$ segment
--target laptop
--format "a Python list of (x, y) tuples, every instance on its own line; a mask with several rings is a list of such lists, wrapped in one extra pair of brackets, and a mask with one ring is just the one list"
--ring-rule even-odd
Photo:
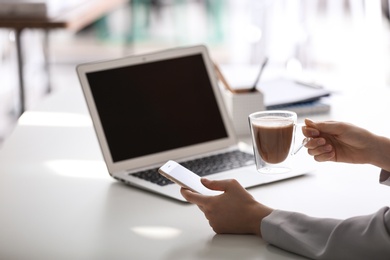
[[(246, 188), (290, 178), (304, 174), (305, 170), (294, 170), (288, 173), (272, 176), (262, 175), (256, 171), (252, 148), (239, 145), (233, 126), (223, 102), (213, 64), (206, 46), (194, 46), (177, 48), (112, 60), (77, 65), (77, 72), (100, 146), (109, 174), (114, 178), (127, 184), (181, 201), (185, 201), (180, 192), (180, 187), (158, 174), (157, 169), (169, 160), (175, 160), (196, 173), (211, 179), (236, 179)], [(206, 170), (201, 167), (207, 159), (212, 164)], [(237, 158), (240, 162), (236, 163)]]

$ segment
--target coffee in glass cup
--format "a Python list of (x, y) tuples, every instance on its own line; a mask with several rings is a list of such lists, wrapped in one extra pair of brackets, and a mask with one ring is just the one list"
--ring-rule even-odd
[(297, 117), (296, 112), (280, 110), (270, 110), (266, 111), (256, 112), (249, 115), (249, 121), (251, 132), (256, 165), (258, 172), (270, 174), (277, 173), (286, 173), (291, 171), (290, 164), (290, 160), (293, 155), (293, 151), (295, 140), (295, 136), (297, 125)]

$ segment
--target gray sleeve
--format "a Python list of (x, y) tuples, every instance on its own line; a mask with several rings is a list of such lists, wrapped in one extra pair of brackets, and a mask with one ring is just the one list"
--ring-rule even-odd
[(311, 217), (298, 213), (276, 210), (264, 219), (261, 224), (261, 230), (263, 239), (273, 245), (288, 251), (314, 259), (352, 259), (356, 260), (363, 259), (390, 259), (390, 211), (388, 207), (384, 207), (375, 213), (371, 215), (355, 217), (344, 220), (317, 218)]

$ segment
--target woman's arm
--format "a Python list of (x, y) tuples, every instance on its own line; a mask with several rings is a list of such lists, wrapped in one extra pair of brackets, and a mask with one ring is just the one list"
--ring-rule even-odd
[(379, 167), (388, 172), (390, 172), (390, 139), (386, 137), (375, 135), (375, 139), (376, 143), (375, 148), (372, 154), (373, 155), (370, 163), (374, 165)]
[(273, 245), (288, 251), (314, 259), (350, 259), (359, 260), (374, 259), (378, 260), (383, 259), (390, 259), (390, 211), (388, 207), (384, 207), (375, 213), (371, 215), (355, 217), (344, 220), (317, 218), (310, 217), (299, 213), (276, 210), (262, 220), (261, 227), (262, 237), (268, 242)]

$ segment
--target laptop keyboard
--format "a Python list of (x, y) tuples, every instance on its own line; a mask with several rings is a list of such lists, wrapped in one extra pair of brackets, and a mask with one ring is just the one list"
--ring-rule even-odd
[[(206, 157), (188, 161), (179, 163), (180, 164), (202, 177), (212, 174), (245, 166), (254, 164), (254, 156), (237, 150), (229, 152)], [(134, 173), (132, 175), (159, 185), (163, 186), (174, 183), (158, 173), (158, 168), (156, 168)]]

